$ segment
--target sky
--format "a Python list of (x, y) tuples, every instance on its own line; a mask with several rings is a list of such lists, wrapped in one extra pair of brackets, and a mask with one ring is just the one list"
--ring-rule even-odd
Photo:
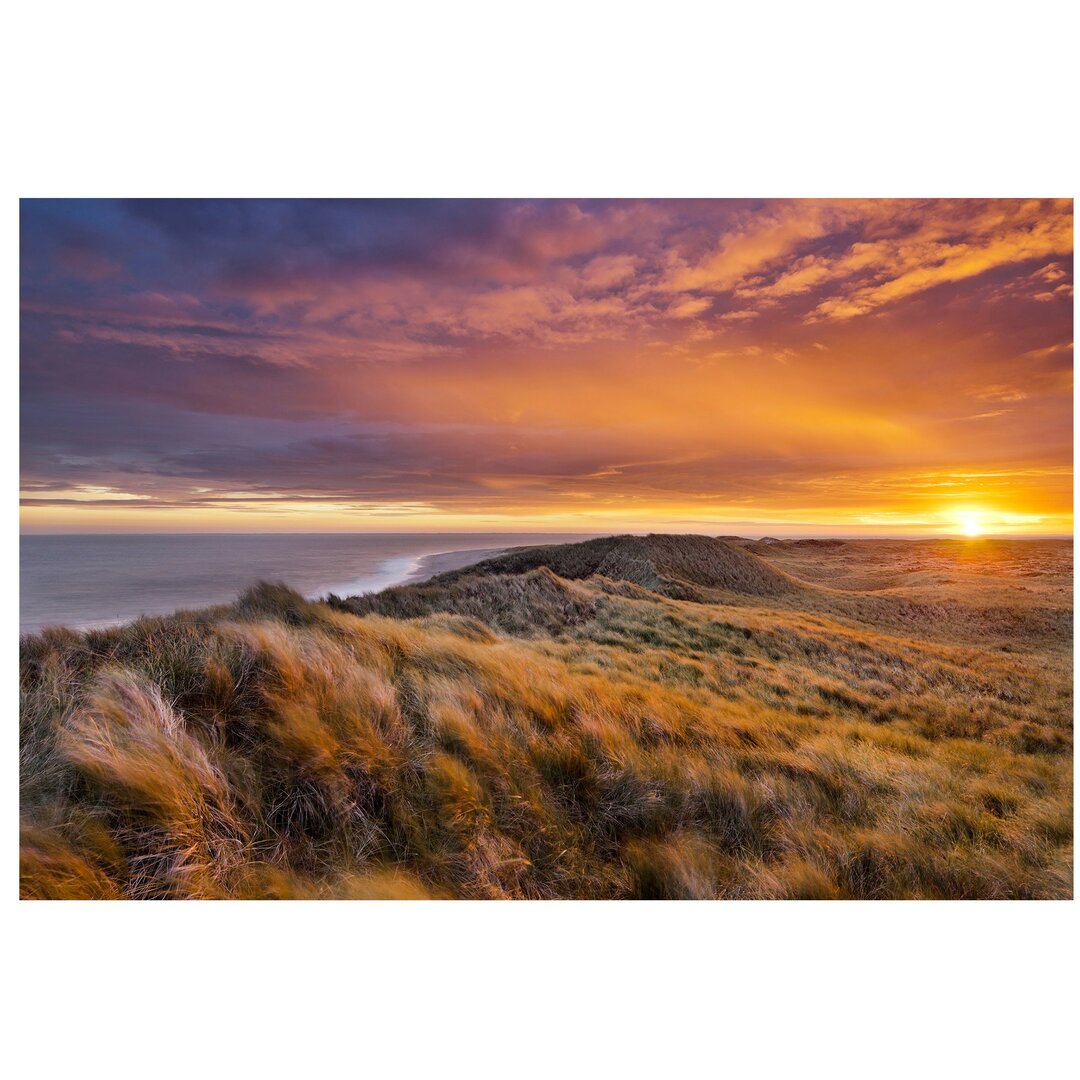
[(21, 511), (23, 532), (334, 531), (664, 531), (785, 535), (1072, 534), (1072, 205), (1071, 200), (1018, 200), (60, 201), (21, 202)]

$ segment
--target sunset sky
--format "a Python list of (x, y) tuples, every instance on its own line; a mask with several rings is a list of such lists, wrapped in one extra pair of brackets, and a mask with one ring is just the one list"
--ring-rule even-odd
[(683, 531), (821, 535), (999, 533), (1064, 534), (1072, 531), (1072, 201), (247, 201), (30, 201), (22, 202), (21, 494), (24, 531)]

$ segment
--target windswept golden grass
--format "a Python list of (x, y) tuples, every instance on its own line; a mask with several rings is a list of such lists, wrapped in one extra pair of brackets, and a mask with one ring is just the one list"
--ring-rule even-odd
[(281, 586), (259, 585), (233, 606), (83, 634), (54, 630), (22, 640), (22, 895), (41, 898), (322, 897), (743, 898), (1066, 897), (1072, 894), (1071, 663), (1067, 638), (1047, 635), (1045, 612), (1016, 608), (1013, 642), (986, 648), (881, 632), (862, 608), (882, 604), (888, 627), (902, 599), (806, 587), (804, 607), (794, 606), (788, 590), (692, 602), (596, 574), (572, 582), (535, 563), (327, 605), (307, 601)]

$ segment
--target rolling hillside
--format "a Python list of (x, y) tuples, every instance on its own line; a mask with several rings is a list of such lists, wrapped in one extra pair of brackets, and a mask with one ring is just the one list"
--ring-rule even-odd
[[(309, 602), (282, 586), (260, 585), (230, 606), (84, 633), (56, 630), (22, 639), (22, 894), (31, 897), (238, 897), (731, 898), (1064, 897), (1072, 893), (1071, 651), (1060, 582), (1072, 578), (1061, 552), (1031, 544), (996, 586), (995, 603), (958, 599), (935, 611), (900, 583), (872, 593), (797, 580), (797, 551), (782, 570), (767, 551), (711, 538), (653, 536), (521, 549), (434, 580), (365, 597)], [(856, 575), (847, 546), (813, 553), (823, 579), (828, 558), (844, 559), (848, 578), (895, 572), (895, 551), (863, 547)]]

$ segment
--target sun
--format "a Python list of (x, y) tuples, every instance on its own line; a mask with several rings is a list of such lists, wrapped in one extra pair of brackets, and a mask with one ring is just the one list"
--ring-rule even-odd
[(962, 512), (957, 517), (957, 522), (963, 535), (970, 537), (976, 537), (982, 535), (983, 531), (981, 520), (982, 514), (976, 511)]

